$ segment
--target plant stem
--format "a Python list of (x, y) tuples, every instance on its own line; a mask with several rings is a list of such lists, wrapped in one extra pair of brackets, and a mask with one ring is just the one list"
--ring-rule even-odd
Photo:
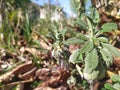
[(90, 85), (89, 88), (91, 89), (89, 90), (93, 90), (93, 80), (91, 80), (89, 81)]

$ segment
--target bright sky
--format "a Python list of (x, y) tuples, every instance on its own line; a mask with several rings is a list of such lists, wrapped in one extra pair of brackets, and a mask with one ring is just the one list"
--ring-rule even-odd
[[(59, 6), (63, 7), (63, 10), (70, 16), (74, 16), (75, 15), (71, 10), (70, 6), (70, 2), (69, 1), (71, 0), (50, 0), (51, 2), (51, 4), (61, 5)], [(44, 3), (48, 3), (49, 0), (30, 0), (32, 1), (39, 4), (39, 5), (43, 5)], [(90, 0), (89, 1), (89, 2), (88, 2), (86, 7), (88, 8), (89, 7), (91, 3), (90, 2)]]
[[(67, 14), (71, 16), (71, 15), (75, 14), (71, 11), (70, 4), (69, 0), (51, 0), (51, 4), (57, 4), (58, 5), (59, 3), (62, 8), (63, 6), (63, 9)], [(39, 5), (43, 5), (44, 3), (48, 3), (48, 0), (30, 0), (32, 1), (39, 4)]]

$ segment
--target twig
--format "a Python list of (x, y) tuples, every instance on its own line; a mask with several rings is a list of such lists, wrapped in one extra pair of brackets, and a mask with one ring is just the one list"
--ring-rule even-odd
[(10, 86), (20, 84), (29, 83), (27, 82), (31, 82), (35, 79), (32, 78), (28, 80), (19, 81), (7, 84), (4, 86)]

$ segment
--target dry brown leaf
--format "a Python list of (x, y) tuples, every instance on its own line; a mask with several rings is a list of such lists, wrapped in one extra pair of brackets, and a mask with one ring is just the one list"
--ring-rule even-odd
[[(34, 68), (34, 66), (31, 61), (20, 65), (19, 65), (10, 71), (5, 73), (6, 74), (1, 75), (0, 78), (0, 82), (9, 82), (7, 81), (13, 80), (11, 79), (15, 76), (19, 76), (20, 74), (24, 74), (28, 72), (29, 71)], [(26, 75), (28, 75), (27, 73)], [(25, 77), (25, 76), (24, 75), (24, 77)]]
[(61, 86), (57, 88), (45, 87), (38, 87), (33, 90), (71, 90), (69, 88), (64, 86)]
[(98, 81), (94, 83), (93, 90), (99, 90), (100, 82), (99, 83)]
[(27, 80), (34, 77), (35, 74), (35, 70), (37, 69), (35, 66), (34, 68), (26, 72), (27, 73), (20, 74), (17, 76), (21, 79), (23, 79)]
[(33, 90), (57, 90), (50, 87), (38, 87)]
[(107, 76), (110, 77), (113, 75), (114, 75), (114, 73), (108, 70), (107, 71)]
[(41, 43), (42, 48), (49, 50), (51, 50), (51, 47), (47, 44), (48, 43), (43, 40), (44, 39), (39, 39), (40, 41), (40, 45)]
[(70, 53), (71, 53), (75, 50), (81, 47), (79, 46), (81, 45), (70, 45), (69, 48)]
[(34, 48), (21, 47), (20, 50), (22, 53), (28, 52), (33, 55), (39, 55), (40, 53), (40, 51), (39, 51)]
[(43, 69), (38, 69), (36, 72), (36, 77), (40, 78), (39, 79), (44, 81), (48, 79), (48, 76), (50, 76), (51, 70), (47, 68), (41, 68)]
[(20, 51), (22, 54), (26, 52), (27, 52), (35, 56), (41, 56), (41, 59), (43, 59), (47, 57), (47, 54), (42, 52), (41, 51), (34, 48), (21, 47), (20, 50)]
[(70, 75), (69, 71), (64, 68), (54, 67), (50, 69), (46, 68), (40, 69), (36, 71), (36, 76), (40, 79), (45, 81), (40, 85), (37, 87), (48, 87), (48, 86), (52, 87), (56, 87), (66, 84), (67, 79)]
[(120, 68), (120, 57), (115, 57), (113, 62), (114, 62), (115, 65)]

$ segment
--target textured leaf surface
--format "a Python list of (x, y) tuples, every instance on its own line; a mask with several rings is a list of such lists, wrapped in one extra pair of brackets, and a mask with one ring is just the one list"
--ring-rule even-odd
[(80, 44), (84, 43), (84, 41), (77, 38), (72, 38), (68, 39), (68, 40), (63, 42), (63, 43), (68, 45), (71, 44)]
[(111, 52), (116, 56), (120, 56), (120, 53), (116, 48), (109, 44), (103, 43), (102, 42), (103, 47), (107, 49), (109, 49), (107, 50)]
[(99, 73), (99, 71), (94, 71), (90, 73), (88, 73), (84, 72), (84, 78), (89, 81), (90, 80), (95, 80), (97, 77)]
[(102, 42), (108, 43), (108, 39), (105, 37), (99, 37), (98, 40)]
[(78, 49), (74, 51), (73, 52), (70, 57), (69, 60), (69, 62), (74, 63), (72, 64), (78, 63), (81, 61), (79, 60), (78, 59), (80, 52), (80, 50)]
[(112, 86), (117, 90), (120, 90), (120, 83), (117, 83)]
[(117, 24), (113, 23), (105, 23), (102, 27), (101, 33), (102, 32), (111, 32), (113, 30), (117, 30), (118, 29)]
[(91, 51), (93, 48), (93, 42), (90, 40), (86, 42), (84, 46), (80, 49), (81, 51), (81, 53), (85, 53)]
[(99, 73), (97, 79), (98, 80), (103, 79), (104, 78), (106, 73), (106, 69), (102, 62), (101, 62), (97, 69), (98, 71), (99, 69)]
[(87, 57), (85, 59), (85, 67), (84, 72), (89, 73), (91, 73), (94, 69), (95, 71), (95, 69), (98, 65), (98, 61), (99, 63), (98, 58), (97, 51), (98, 50), (94, 49), (89, 53), (88, 53)]
[(107, 83), (103, 86), (108, 90), (115, 90), (112, 85), (113, 84)]
[(100, 19), (99, 13), (96, 8), (93, 8), (92, 14), (92, 18), (94, 23), (99, 23)]
[(120, 84), (120, 76), (118, 75), (113, 75), (112, 77), (111, 75), (111, 80), (115, 82), (119, 82)]
[(78, 26), (82, 29), (87, 29), (87, 27), (86, 23), (82, 20), (79, 19), (73, 23)]
[(78, 38), (82, 40), (88, 40), (89, 38), (83, 34), (81, 33), (79, 33), (75, 36)]
[(100, 52), (102, 56), (102, 57), (105, 62), (108, 68), (113, 62), (113, 58), (112, 53), (107, 50), (106, 48), (102, 48), (101, 50), (100, 48)]

